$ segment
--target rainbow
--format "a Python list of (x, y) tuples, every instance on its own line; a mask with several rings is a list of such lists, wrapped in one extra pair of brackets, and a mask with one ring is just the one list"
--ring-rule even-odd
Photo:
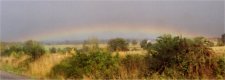
[(97, 33), (104, 34), (105, 32), (122, 33), (128, 34), (133, 33), (140, 33), (152, 35), (173, 34), (171, 35), (180, 35), (188, 37), (191, 37), (199, 35), (199, 36), (201, 35), (202, 37), (202, 34), (196, 33), (191, 33), (187, 31), (176, 29), (171, 29), (171, 27), (165, 28), (160, 26), (150, 25), (119, 25), (112, 24), (108, 25), (89, 25), (77, 26), (63, 27), (55, 29), (53, 29), (50, 31), (46, 32), (42, 32), (38, 34), (34, 34), (27, 36), (23, 37), (20, 39), (18, 40), (22, 40), (22, 41), (31, 39), (34, 40), (53, 40), (59, 38), (67, 37), (70, 36), (75, 37), (73, 36), (78, 36), (86, 34), (92, 34)]

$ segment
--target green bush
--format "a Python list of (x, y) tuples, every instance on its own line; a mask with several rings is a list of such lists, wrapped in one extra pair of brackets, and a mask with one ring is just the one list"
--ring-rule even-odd
[(208, 43), (203, 39), (205, 38), (196, 38), (192, 40), (190, 39), (184, 38), (177, 36), (173, 37), (170, 35), (164, 35), (157, 38), (155, 45), (154, 43), (151, 48), (153, 50), (149, 50), (149, 53), (152, 53), (153, 62), (154, 66), (150, 66), (152, 70), (160, 73), (161, 74), (168, 73), (168, 70), (171, 71), (171, 69), (179, 72), (176, 72), (181, 74), (176, 74), (172, 75), (171, 74), (166, 76), (184, 76), (187, 78), (198, 78), (198, 77), (202, 78), (206, 76), (210, 77), (208, 78), (215, 76), (212, 72), (215, 70), (215, 66), (217, 66), (213, 64), (216, 62), (212, 62), (212, 54), (214, 53), (208, 45), (205, 45)]
[(223, 77), (224, 79), (225, 77), (225, 56), (221, 56), (223, 57), (216, 58), (217, 65), (214, 72), (217, 74), (214, 74), (218, 76), (219, 75)]
[(43, 45), (38, 42), (30, 40), (22, 44), (23, 43), (19, 44), (15, 44), (8, 46), (10, 47), (6, 49), (0, 54), (4, 56), (4, 55), (7, 56), (11, 55), (20, 56), (22, 54), (27, 54), (31, 56), (33, 60), (34, 58), (34, 60), (36, 59), (43, 55), (45, 53), (45, 49), (44, 49)]
[(145, 49), (143, 50), (148, 50), (151, 46), (152, 45), (149, 41), (148, 43), (146, 39), (145, 39), (141, 41), (140, 44), (141, 48)]
[(2, 51), (1, 55), (3, 56), (7, 56), (14, 55), (19, 56), (24, 53), (23, 46), (19, 45), (12, 45), (7, 49), (6, 49), (3, 51)]
[[(122, 69), (124, 70), (120, 70), (120, 71), (124, 71), (125, 69), (125, 73), (126, 71), (128, 76), (127, 78), (133, 79), (135, 78), (139, 78), (139, 79), (148, 77), (150, 73), (149, 72), (149, 64), (150, 66), (148, 56), (144, 55), (134, 54), (130, 55), (126, 55), (126, 57), (122, 59), (121, 60), (121, 65), (119, 66), (123, 67)], [(122, 73), (121, 75), (123, 75)]]
[(108, 41), (108, 48), (112, 51), (127, 51), (128, 49), (128, 43), (125, 39), (121, 38), (114, 38), (116, 39), (112, 39)]
[(224, 44), (222, 40), (218, 40), (217, 42), (217, 46), (224, 46), (225, 42)]
[(32, 57), (32, 59), (36, 60), (36, 59), (40, 58), (44, 53), (45, 55), (45, 50), (43, 46), (43, 45), (38, 42), (30, 40), (28, 41), (26, 41), (23, 48), (24, 48), (24, 52)]
[(118, 72), (119, 62), (119, 58), (117, 54), (117, 56), (113, 56), (108, 52), (96, 51), (87, 53), (83, 53), (78, 51), (76, 55), (75, 55), (71, 58), (63, 61), (58, 65), (55, 66), (52, 70), (52, 76), (63, 76), (66, 78), (83, 78), (83, 76), (87, 76), (95, 79), (100, 78), (104, 78), (104, 79), (108, 78), (112, 78), (116, 76)]
[(79, 51), (85, 53), (85, 52), (92, 51), (96, 51), (100, 50), (99, 46), (98, 42), (99, 43), (98, 39), (96, 38), (91, 38), (89, 39), (84, 41), (82, 45), (82, 49)]
[[(57, 49), (54, 47), (53, 47), (49, 49), (50, 53), (57, 53)], [(60, 50), (59, 49), (59, 51), (60, 51)]]
[(132, 40), (132, 42), (131, 42), (133, 46), (137, 45), (138, 41), (137, 43), (137, 40)]

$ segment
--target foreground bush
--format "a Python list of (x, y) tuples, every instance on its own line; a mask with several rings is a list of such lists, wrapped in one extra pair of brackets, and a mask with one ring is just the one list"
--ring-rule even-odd
[(121, 58), (120, 70), (118, 71), (120, 75), (120, 77), (118, 78), (123, 79), (134, 79), (138, 78), (139, 79), (143, 79), (147, 78), (150, 74), (149, 69), (149, 60), (150, 60), (148, 55), (143, 55), (135, 54), (131, 54), (133, 55), (128, 55), (124, 58)]
[[(170, 35), (163, 35), (165, 36), (161, 36), (157, 39), (155, 44), (153, 44), (151, 49), (149, 53), (152, 53), (153, 55), (152, 57), (154, 62), (152, 63), (155, 64), (151, 66), (151, 70), (157, 72), (162, 75), (163, 74), (171, 78), (215, 78), (216, 74), (215, 72), (219, 67), (217, 66), (217, 62), (212, 60), (213, 56), (212, 54), (214, 53), (211, 49), (207, 44), (209, 44), (203, 39), (205, 38), (200, 38), (190, 39), (184, 38), (177, 36), (173, 37)], [(151, 52), (152, 50), (156, 52)]]
[(88, 77), (96, 79), (99, 78), (104, 78), (104, 79), (116, 77), (118, 75), (119, 59), (118, 55), (116, 56), (112, 56), (110, 53), (106, 52), (99, 51), (95, 51), (93, 52), (87, 53), (77, 52), (77, 54), (73, 56), (73, 57), (63, 61), (58, 65), (55, 66), (52, 70), (52, 75), (50, 76), (62, 76), (65, 78), (79, 78)]

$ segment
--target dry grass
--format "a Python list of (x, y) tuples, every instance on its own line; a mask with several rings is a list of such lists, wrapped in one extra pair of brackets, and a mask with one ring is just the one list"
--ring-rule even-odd
[[(68, 47), (73, 47), (79, 49), (81, 49), (83, 46), (83, 44), (78, 44), (72, 45), (73, 44), (69, 45), (45, 45), (45, 48), (48, 49), (53, 47), (57, 48), (61, 48), (62, 49)], [(107, 44), (99, 44), (99, 47), (102, 48), (106, 48), (107, 46)]]
[(216, 54), (214, 55), (218, 56), (222, 56), (225, 55), (225, 46), (221, 46), (217, 47), (212, 47), (212, 48), (215, 52)]
[(144, 50), (140, 50), (136, 51), (125, 51), (113, 52), (113, 55), (116, 55), (117, 52), (121, 58), (123, 58), (127, 56), (125, 55), (130, 55), (135, 54), (144, 55), (146, 55), (144, 54), (148, 52)]
[[(122, 56), (129, 54), (142, 54), (147, 52), (141, 48), (140, 45), (137, 45), (135, 46), (131, 44), (129, 44), (129, 47), (130, 51), (123, 51), (117, 52)], [(60, 48), (73, 47), (79, 49), (83, 48), (82, 47), (82, 44), (78, 44), (74, 45), (45, 45), (45, 48), (49, 49), (49, 48), (53, 47)], [(225, 46), (220, 46), (216, 47), (212, 47), (212, 49), (215, 51), (216, 55), (221, 55), (225, 54)], [(102, 48), (106, 48), (107, 46), (107, 44), (99, 44), (99, 47)], [(138, 49), (137, 50), (133, 50), (132, 52), (133, 47), (134, 48)], [(115, 51), (114, 53), (116, 53)]]
[[(129, 44), (129, 50), (131, 51), (125, 51), (113, 52), (113, 54), (119, 53), (120, 56), (123, 57), (129, 54), (140, 54), (141, 55), (146, 53), (148, 52), (144, 50), (139, 46), (141, 45), (137, 45), (135, 46), (131, 44)], [(48, 49), (53, 47), (57, 48), (61, 48), (62, 49), (68, 47), (73, 47), (78, 49), (82, 49), (83, 45), (81, 44), (77, 44), (73, 45), (45, 45), (45, 48)], [(106, 49), (107, 48), (107, 44), (99, 44), (99, 47), (102, 48)], [(131, 50), (135, 48), (138, 50)]]
[(13, 56), (5, 57), (1, 57), (0, 60), (0, 66), (5, 65), (5, 64), (10, 65), (14, 67), (17, 67), (20, 63), (29, 58), (29, 56), (27, 55), (22, 55), (21, 57), (17, 58)]
[[(71, 56), (71, 54), (46, 54), (42, 56), (42, 57), (35, 61), (31, 63), (29, 63), (29, 67), (27, 71), (25, 72), (20, 73), (23, 75), (31, 76), (37, 78), (46, 78), (50, 72), (52, 67), (53, 67), (57, 64), (59, 64), (62, 60)], [(29, 58), (29, 56), (27, 55), (22, 55), (21, 57), (17, 58), (15, 56), (1, 57), (0, 60), (0, 68), (2, 68), (6, 65), (10, 65), (11, 67), (15, 67), (15, 68), (19, 66), (19, 64)]]
[(45, 78), (50, 72), (52, 67), (53, 67), (57, 64), (58, 64), (64, 59), (71, 56), (72, 55), (58, 54), (47, 54), (45, 55), (39, 59), (34, 62), (28, 65), (30, 66), (30, 67), (27, 73), (25, 74), (30, 74), (28, 75), (33, 76), (41, 78)]

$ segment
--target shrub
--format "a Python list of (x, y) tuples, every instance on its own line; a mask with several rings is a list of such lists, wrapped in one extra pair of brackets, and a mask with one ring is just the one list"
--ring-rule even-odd
[[(161, 74), (166, 73), (168, 70), (173, 69), (172, 70), (181, 72), (182, 73), (178, 75), (181, 76), (186, 76), (186, 78), (198, 78), (195, 76), (202, 77), (206, 76), (211, 77), (215, 75), (212, 73), (215, 69), (215, 66), (211, 59), (212, 57), (213, 52), (210, 47), (204, 44), (206, 44), (204, 39), (202, 38), (198, 38), (192, 39), (194, 40), (184, 38), (177, 36), (173, 37), (170, 35), (163, 35), (165, 36), (161, 36), (157, 39), (155, 44), (153, 44), (151, 49), (153, 49), (148, 52), (153, 54), (152, 58), (155, 59), (155, 65), (150, 67), (153, 69), (151, 70), (155, 70)], [(175, 74), (173, 75), (169, 75), (171, 76), (175, 76)], [(152, 50), (154, 51), (156, 52), (152, 52)]]
[(147, 40), (145, 39), (141, 41), (140, 44), (141, 48), (145, 49), (146, 48)]
[(34, 59), (35, 60), (39, 58), (45, 53), (45, 49), (44, 48), (40, 43), (35, 41), (29, 40), (30, 41), (26, 41), (24, 45), (24, 49), (25, 53), (31, 56), (33, 60)]
[(23, 46), (19, 45), (11, 45), (9, 48), (4, 50), (1, 54), (3, 56), (17, 55), (18, 56), (24, 53), (23, 48)]
[(224, 46), (224, 42), (223, 44), (222, 40), (219, 39), (217, 42), (217, 46)]
[(126, 57), (122, 59), (121, 58), (121, 63), (120, 67), (121, 67), (123, 68), (119, 71), (121, 74), (120, 73), (121, 77), (125, 77), (125, 79), (130, 79), (139, 78), (137, 79), (146, 78), (148, 75), (149, 77), (149, 61), (148, 56), (144, 55), (134, 54), (130, 55), (126, 55)]
[(217, 65), (214, 72), (216, 73), (217, 74), (214, 74), (218, 76), (216, 77), (221, 76), (224, 78), (225, 78), (225, 56), (220, 57), (213, 59), (216, 61), (216, 65)]
[(132, 42), (131, 42), (133, 46), (137, 45), (138, 42), (136, 40), (132, 40)]
[(81, 51), (98, 51), (100, 49), (98, 44), (99, 42), (97, 38), (91, 38), (89, 39), (84, 41), (83, 43), (83, 47)]
[(83, 53), (78, 51), (76, 55), (75, 55), (71, 58), (67, 60), (63, 61), (58, 65), (55, 66), (52, 70), (53, 75), (51, 76), (63, 76), (66, 78), (83, 78), (83, 76), (86, 76), (97, 79), (98, 78), (104, 78), (104, 79), (108, 78), (112, 78), (117, 75), (118, 71), (119, 63), (119, 59), (118, 55), (116, 56), (112, 56), (110, 53), (106, 52), (98, 51), (86, 53)]
[(58, 50), (54, 47), (53, 47), (49, 49), (50, 53), (56, 53), (57, 51)]
[(148, 43), (146, 39), (145, 39), (141, 41), (140, 44), (141, 48), (146, 49), (144, 50), (148, 50), (151, 46), (152, 45), (149, 41)]
[(112, 51), (124, 51), (128, 50), (128, 43), (125, 39), (121, 38), (117, 38), (109, 40), (108, 45), (109, 49)]
[(197, 43), (199, 45), (203, 45), (207, 47), (211, 47), (214, 46), (214, 43), (210, 41), (203, 37), (198, 37), (194, 38), (195, 43)]

